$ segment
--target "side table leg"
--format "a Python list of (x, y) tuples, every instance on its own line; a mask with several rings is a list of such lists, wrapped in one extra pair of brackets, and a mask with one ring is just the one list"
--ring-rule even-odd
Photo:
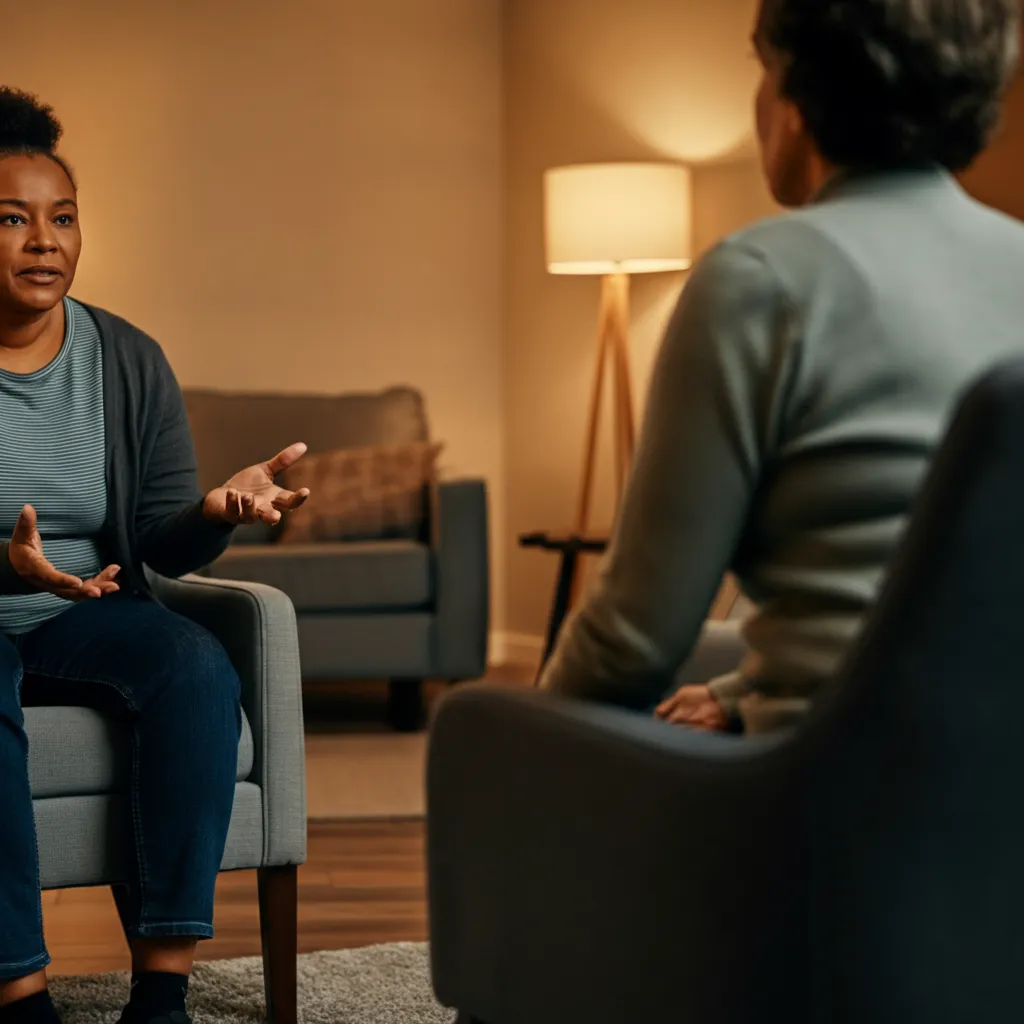
[(535, 686), (539, 683), (544, 668), (555, 646), (560, 631), (570, 605), (578, 555), (578, 551), (573, 547), (562, 550), (558, 578), (549, 618), (544, 652), (535, 679)]

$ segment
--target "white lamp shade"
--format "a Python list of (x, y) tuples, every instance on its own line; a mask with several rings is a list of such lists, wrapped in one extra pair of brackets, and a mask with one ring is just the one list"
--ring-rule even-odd
[(691, 175), (687, 167), (661, 163), (623, 163), (567, 166), (548, 170), (544, 178), (546, 252), (549, 271), (554, 274), (593, 275), (624, 273), (630, 274), (685, 270), (692, 265)]

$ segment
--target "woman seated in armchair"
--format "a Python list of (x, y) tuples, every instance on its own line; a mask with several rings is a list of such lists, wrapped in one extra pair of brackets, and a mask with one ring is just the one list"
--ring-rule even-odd
[[(194, 450), (180, 390), (159, 346), (127, 321), (69, 298), (82, 244), (75, 180), (55, 149), (62, 129), (50, 109), (14, 89), (0, 89), (0, 532), (11, 540), (0, 543), (0, 1006), (0, 1024), (52, 1022), (58, 1019), (47, 990), (38, 865), (22, 702), (89, 705), (122, 719), (132, 729), (130, 878), (114, 891), (134, 966), (131, 994), (121, 1019), (126, 1024), (188, 1024), (185, 996), (197, 940), (212, 937), (214, 889), (232, 811), (240, 725), (239, 680), (224, 649), (209, 632), (156, 603), (143, 568), (179, 577), (212, 561), (226, 548), (234, 525), (259, 521), (273, 524), (304, 501), (308, 492), (285, 492), (274, 485), (274, 475), (304, 454), (302, 443), (239, 473), (205, 496), (199, 491)], [(145, 224), (123, 242), (139, 255), (146, 251)]]

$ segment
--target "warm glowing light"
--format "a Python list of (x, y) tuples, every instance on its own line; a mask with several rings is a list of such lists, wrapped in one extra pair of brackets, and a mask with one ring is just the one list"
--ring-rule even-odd
[(545, 174), (545, 223), (548, 270), (553, 274), (598, 275), (614, 273), (633, 274), (685, 270), (692, 265), (691, 175), (687, 167), (663, 163), (582, 164), (552, 169)]

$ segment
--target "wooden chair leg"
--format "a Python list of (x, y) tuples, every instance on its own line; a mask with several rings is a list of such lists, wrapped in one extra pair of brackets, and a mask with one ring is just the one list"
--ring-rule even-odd
[(297, 866), (262, 868), (258, 870), (258, 886), (267, 1017), (270, 1024), (297, 1024)]

